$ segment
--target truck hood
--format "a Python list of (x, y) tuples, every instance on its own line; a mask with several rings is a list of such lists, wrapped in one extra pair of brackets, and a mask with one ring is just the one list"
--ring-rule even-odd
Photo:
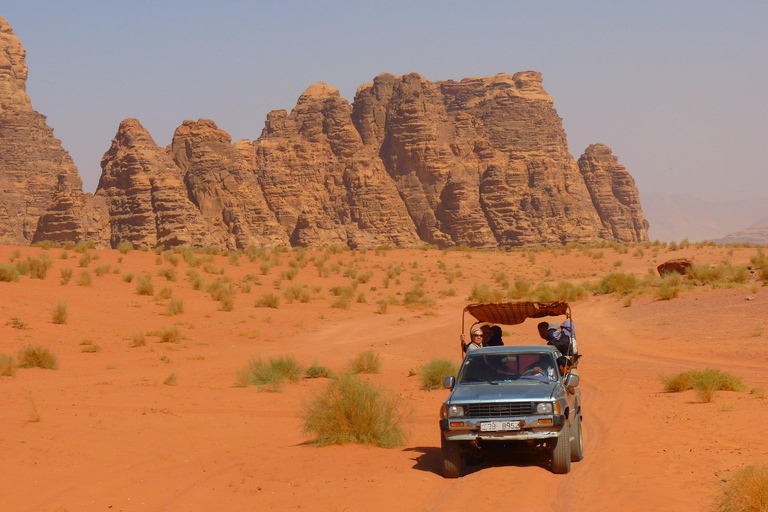
[(529, 380), (520, 380), (512, 382), (506, 382), (494, 384), (482, 383), (460, 384), (454, 388), (449, 397), (447, 403), (488, 402), (499, 401), (503, 402), (512, 401), (523, 401), (546, 400), (553, 396), (557, 382), (547, 383)]

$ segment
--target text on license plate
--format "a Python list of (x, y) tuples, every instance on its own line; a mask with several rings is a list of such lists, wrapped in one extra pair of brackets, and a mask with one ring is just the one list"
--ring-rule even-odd
[(521, 430), (520, 421), (492, 421), (488, 422), (484, 422), (480, 423), (480, 431), (506, 431)]

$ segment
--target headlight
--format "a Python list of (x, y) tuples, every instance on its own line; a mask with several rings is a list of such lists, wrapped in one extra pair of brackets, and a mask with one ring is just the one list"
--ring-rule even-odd
[(552, 403), (538, 403), (536, 407), (536, 412), (539, 414), (552, 414), (553, 410), (553, 406)]
[(448, 417), (461, 417), (465, 415), (464, 407), (460, 405), (452, 405), (448, 406), (447, 411)]

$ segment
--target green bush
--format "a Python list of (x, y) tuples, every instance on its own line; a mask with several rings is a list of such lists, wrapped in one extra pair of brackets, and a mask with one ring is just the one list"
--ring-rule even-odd
[(615, 293), (621, 295), (627, 295), (637, 290), (640, 285), (639, 281), (634, 274), (618, 273), (610, 273), (601, 280), (593, 292), (596, 294), (610, 294)]
[(331, 370), (316, 363), (313, 363), (305, 372), (305, 376), (310, 379), (321, 378), (330, 378), (334, 376), (334, 374)]
[(694, 389), (701, 400), (705, 402), (711, 401), (715, 391), (745, 391), (746, 387), (741, 378), (716, 369), (709, 368), (702, 371), (693, 370), (662, 379), (665, 392), (680, 392)]
[(61, 301), (52, 307), (52, 320), (54, 324), (66, 324), (68, 319), (68, 303)]
[(459, 368), (457, 364), (451, 361), (445, 360), (433, 360), (428, 363), (419, 369), (418, 373), (421, 380), (421, 389), (428, 390), (441, 389), (442, 387), (444, 378), (450, 376), (456, 376)]
[(32, 368), (36, 367), (44, 369), (58, 369), (58, 364), (56, 356), (48, 350), (48, 349), (38, 345), (29, 345), (20, 349), (18, 356), (18, 368)]
[(491, 290), (488, 284), (474, 284), (467, 300), (479, 303), (495, 303), (503, 301), (503, 292), (499, 290)]
[(362, 352), (355, 358), (351, 360), (349, 365), (351, 374), (379, 374), (381, 367), (381, 359), (379, 354), (372, 350), (369, 350)]
[(281, 356), (277, 358), (270, 358), (269, 362), (265, 362), (260, 359), (252, 359), (243, 371), (239, 372), (236, 378), (236, 385), (240, 387), (251, 385), (261, 386), (263, 390), (274, 392), (282, 391), (282, 385), (287, 381), (292, 383), (296, 383), (300, 380), (303, 373), (303, 369), (294, 358), (287, 356)]
[(716, 512), (768, 512), (768, 466), (763, 464), (745, 466), (738, 470), (721, 485), (721, 495), (717, 497), (713, 509)]
[(352, 375), (343, 375), (331, 381), (326, 389), (316, 394), (312, 400), (307, 403), (303, 416), (305, 432), (314, 436), (316, 445), (357, 443), (389, 448), (404, 444), (407, 438), (405, 427), (406, 418), (404, 405), (395, 394), (383, 390)]

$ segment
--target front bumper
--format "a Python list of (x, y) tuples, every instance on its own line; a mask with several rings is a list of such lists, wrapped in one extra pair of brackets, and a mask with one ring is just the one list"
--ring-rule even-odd
[[(483, 440), (512, 441), (539, 440), (557, 437), (563, 427), (565, 420), (565, 415), (538, 415), (534, 416), (503, 418), (445, 418), (440, 420), (440, 428), (447, 440), (456, 441), (470, 441)], [(484, 432), (480, 430), (480, 423), (490, 421), (520, 421), (522, 426), (521, 430), (498, 432)], [(540, 421), (547, 418), (552, 422), (540, 423)]]

